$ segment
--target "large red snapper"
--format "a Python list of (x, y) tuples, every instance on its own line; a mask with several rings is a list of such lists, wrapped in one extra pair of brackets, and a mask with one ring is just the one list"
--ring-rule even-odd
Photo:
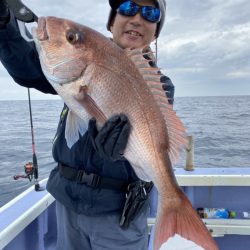
[(126, 114), (131, 122), (132, 128), (127, 147), (124, 155), (132, 165), (139, 178), (148, 181), (153, 181), (159, 193), (159, 200), (154, 244), (154, 248), (157, 249), (174, 234), (178, 234), (185, 238), (193, 241), (207, 250), (216, 250), (218, 247), (186, 197), (179, 187), (174, 176), (171, 162), (178, 157), (179, 148), (185, 143), (184, 127), (170, 106), (161, 85), (159, 69), (152, 68), (144, 58), (140, 50), (123, 50), (101, 34), (87, 27), (68, 20), (51, 17), (39, 19), (37, 30), (33, 28), (33, 34), (39, 55), (42, 68), (46, 77), (71, 110), (67, 118), (65, 136), (70, 148), (86, 130), (89, 118), (95, 117), (100, 127), (112, 115), (122, 113)]

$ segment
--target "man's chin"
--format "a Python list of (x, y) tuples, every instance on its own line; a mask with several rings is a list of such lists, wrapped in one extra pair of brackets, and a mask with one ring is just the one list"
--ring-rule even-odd
[(124, 49), (134, 49), (141, 48), (144, 46), (140, 43), (132, 42), (123, 42), (125, 43), (121, 43), (120, 47)]

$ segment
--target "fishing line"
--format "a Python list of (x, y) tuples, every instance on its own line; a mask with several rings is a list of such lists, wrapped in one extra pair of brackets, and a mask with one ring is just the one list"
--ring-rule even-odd
[(157, 66), (158, 54), (158, 42), (157, 44), (158, 39), (156, 39), (155, 42), (155, 51), (156, 49), (155, 58), (155, 62)]

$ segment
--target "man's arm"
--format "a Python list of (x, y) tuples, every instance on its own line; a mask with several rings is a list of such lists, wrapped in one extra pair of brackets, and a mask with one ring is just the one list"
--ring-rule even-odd
[(4, 26), (0, 30), (0, 59), (2, 63), (10, 75), (19, 85), (31, 88), (34, 88), (44, 93), (57, 94), (53, 88), (47, 80), (44, 75), (41, 69), (38, 53), (37, 53), (34, 42), (28, 42), (23, 39), (20, 33), (14, 16), (10, 12), (10, 21)]
[(168, 98), (168, 100), (169, 104), (173, 105), (174, 101), (174, 96), (175, 88), (170, 78), (164, 75), (161, 77), (162, 87), (164, 91), (165, 91), (166, 95)]

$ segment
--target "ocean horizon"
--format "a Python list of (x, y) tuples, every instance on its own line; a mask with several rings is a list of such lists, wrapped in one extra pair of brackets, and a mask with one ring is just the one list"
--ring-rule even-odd
[[(250, 96), (250, 94), (233, 94), (231, 95), (198, 95), (200, 96), (195, 95), (191, 96), (192, 95), (186, 96), (175, 96), (175, 99), (182, 98), (198, 97), (196, 98), (205, 97), (241, 97), (245, 97)], [(39, 98), (35, 97), (34, 99), (31, 92), (31, 101), (48, 101), (61, 100), (61, 98), (57, 95), (47, 94), (43, 94), (44, 97), (39, 96)], [(25, 96), (21, 98), (12, 98), (0, 99), (0, 103), (2, 101), (28, 101), (28, 97), (25, 97)], [(33, 89), (29, 89), (32, 91), (33, 91)]]
[[(250, 95), (235, 95), (233, 96), (207, 96), (175, 97), (174, 109), (186, 127), (188, 135), (192, 135), (194, 139), (194, 167), (250, 167)], [(0, 125), (0, 157), (1, 161), (0, 168), (1, 172), (0, 177), (0, 207), (12, 199), (33, 184), (26, 179), (14, 180), (12, 176), (24, 173), (24, 164), (32, 160), (31, 131), (30, 126), (28, 100), (0, 100), (0, 110), (1, 114)], [(52, 143), (56, 130), (63, 103), (60, 99), (49, 99), (45, 100), (32, 100), (32, 109), (35, 143), (39, 169), (39, 180), (47, 178), (50, 172), (56, 165), (51, 154)], [(183, 153), (178, 164), (174, 167), (184, 167), (185, 163), (185, 154)]]

